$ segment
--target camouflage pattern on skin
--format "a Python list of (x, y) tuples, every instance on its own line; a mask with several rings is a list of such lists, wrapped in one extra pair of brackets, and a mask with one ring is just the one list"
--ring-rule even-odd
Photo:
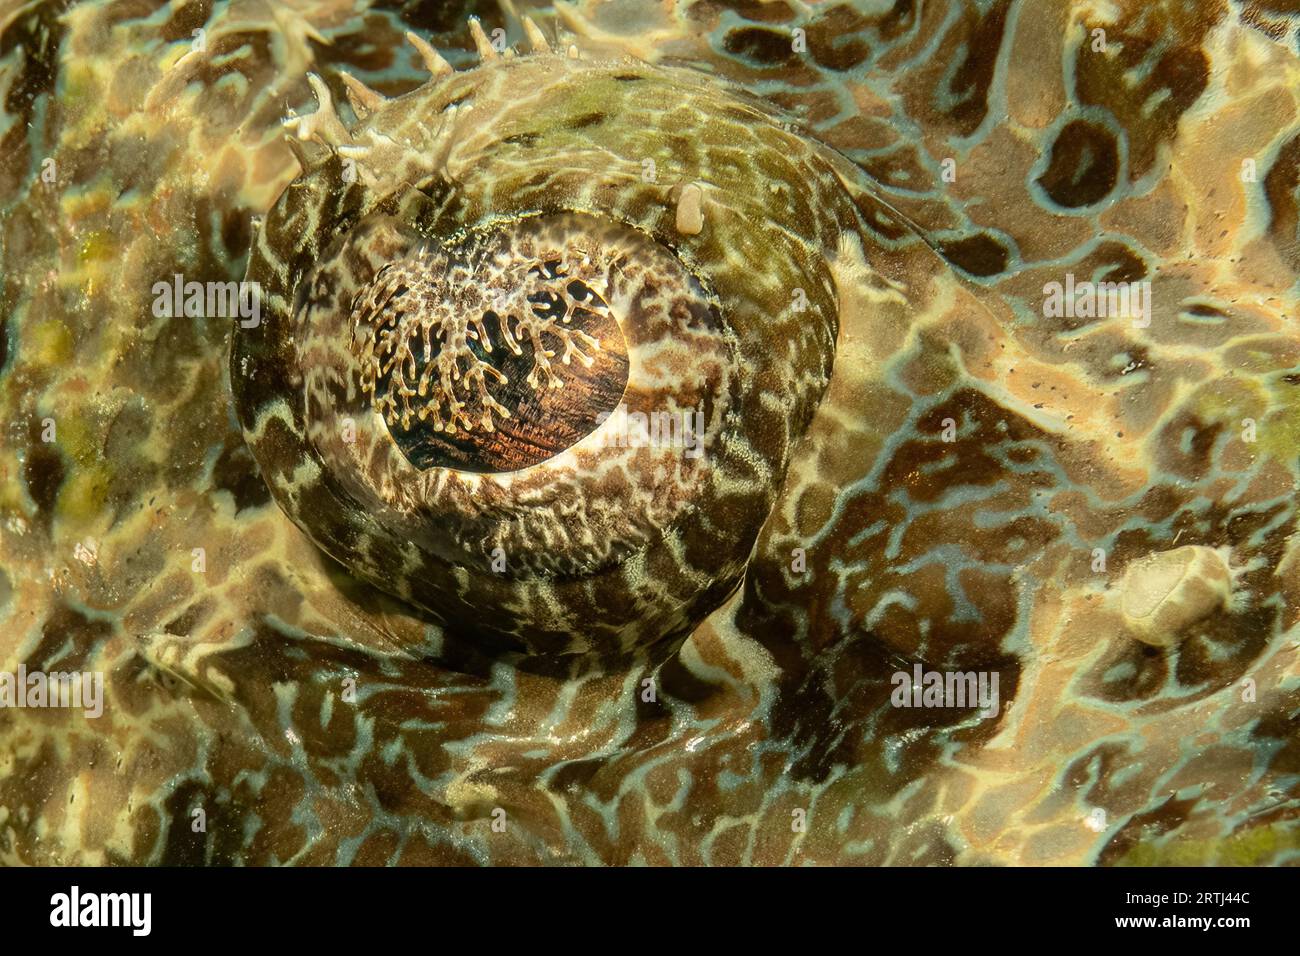
[[(278, 124), (288, 105), (310, 110), (309, 70), (344, 103), (343, 68), (388, 96), (428, 80), (402, 32), (422, 30), (461, 72), (447, 82), (477, 84), (462, 9), (436, 25), (349, 3), (25, 4), (0, 13), (0, 184), (4, 514), (0, 527), (0, 667), (105, 672), (105, 715), (91, 721), (75, 710), (0, 709), (0, 857), (9, 862), (1281, 863), (1297, 860), (1300, 559), (1294, 537), (1300, 360), (1295, 324), (1300, 119), (1295, 17), (1268, 7), (1033, 2), (902, 4), (872, 15), (849, 3), (587, 2), (533, 11), (558, 54), (578, 47), (577, 71), (626, 57), (703, 90), (721, 75), (798, 119), (794, 154), (824, 156), (847, 203), (799, 240), (820, 247), (838, 327), (829, 384), (784, 382), (779, 393), (817, 405), (763, 492), (773, 503), (737, 590), (693, 629), (580, 670), (484, 654), (478, 625), (494, 626), (501, 604), (448, 609), (444, 628), (325, 558), (272, 500), (240, 435), (227, 367), (231, 321), (153, 318), (154, 281), (241, 279), (262, 217), (299, 170)], [(891, 707), (891, 674), (915, 665), (998, 671), (1000, 713)], [(1042, 289), (1069, 271), (1082, 280), (1151, 280), (1151, 320), (1045, 317)], [(660, 143), (639, 128), (662, 183), (695, 182), (692, 138)], [(814, 188), (759, 168), (752, 187)], [(1169, 565), (1199, 569), (1197, 581), (1152, 578)], [(207, 52), (185, 55), (197, 27), (207, 30)], [(523, 24), (482, 12), (520, 41)], [(792, 51), (793, 28), (806, 30), (807, 52)], [(701, 242), (714, 226), (707, 188)], [(1159, 607), (1138, 629), (1131, 610)], [(485, 149), (496, 123), (472, 131)]]

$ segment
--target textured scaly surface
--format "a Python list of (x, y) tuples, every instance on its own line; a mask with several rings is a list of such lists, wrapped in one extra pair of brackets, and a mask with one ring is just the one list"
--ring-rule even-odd
[[(1300, 123), (1296, 17), (1266, 5), (1042, 2), (863, 4), (588, 2), (533, 11), (554, 51), (478, 61), (463, 9), (409, 24), (396, 11), (353, 3), (11, 3), (0, 11), (0, 275), (1, 669), (104, 672), (105, 711), (0, 709), (0, 856), (10, 862), (1279, 863), (1297, 856), (1300, 559), (1296, 537)], [(617, 211), (687, 260), (744, 355), (731, 394), (755, 413), (734, 424), (756, 455), (700, 459), (735, 471), (692, 516), (625, 505), (628, 544), (680, 532), (672, 562), (606, 581), (606, 593), (543, 597), (514, 578), (476, 578), (462, 591), (376, 555), (348, 530), (382, 520), (322, 497), (298, 527), (272, 497), (280, 482), (319, 483), (334, 460), (245, 443), (279, 388), (291, 425), (294, 367), (263, 342), (248, 353), (264, 372), (240, 379), (240, 333), (229, 319), (154, 317), (158, 280), (235, 281), (271, 262), (265, 331), (283, 334), (297, 277), (333, 259), (321, 229), (405, 170), (376, 144), (357, 141), (343, 70), (393, 100), (358, 105), (439, 145), (411, 163), (448, 172), (452, 186), (392, 208), (427, 226), (555, 204)], [(1000, 674), (1000, 713), (893, 707), (891, 675), (920, 665)], [(1044, 290), (1069, 274), (1081, 281), (1150, 282), (1150, 320), (1048, 313)], [(267, 232), (301, 159), (311, 169), (281, 203), (302, 213), (280, 242)], [(545, 566), (573, 555), (524, 535), (505, 549)], [(458, 70), (433, 77), (405, 30), (430, 38)], [(580, 646), (603, 665), (547, 667), (548, 654)], [(602, 625), (634, 587), (652, 613)], [(474, 121), (444, 124), (440, 106), (464, 93)], [(577, 504), (613, 516), (622, 500), (608, 487)], [(784, 311), (796, 284), (811, 298), (806, 324)], [(530, 605), (559, 609), (548, 647)], [(530, 651), (524, 662), (485, 653), (482, 639)], [(521, 42), (522, 20), (480, 12)], [(502, 173), (497, 185), (475, 179), (476, 159)], [(727, 214), (762, 209), (749, 231)], [(536, 468), (574, 468), (569, 452)]]

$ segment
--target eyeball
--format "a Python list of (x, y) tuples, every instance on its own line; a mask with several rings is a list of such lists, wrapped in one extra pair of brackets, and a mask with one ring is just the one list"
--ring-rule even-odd
[(702, 76), (626, 60), (590, 61), (541, 50), (454, 73), (434, 63), (430, 83), (390, 101), (348, 79), (359, 121), (345, 125), (319, 80), (320, 112), (295, 121), (303, 173), (283, 193), (256, 237), (247, 276), (263, 290), (263, 322), (234, 333), (231, 386), (246, 440), (278, 505), (317, 545), (361, 578), (401, 598), (487, 651), (545, 659), (611, 663), (637, 655), (666, 655), (735, 589), (776, 496), (791, 452), (829, 381), (838, 325), (837, 298), (829, 267), (841, 231), (857, 229), (857, 212), (834, 153), (795, 132), (767, 107)]

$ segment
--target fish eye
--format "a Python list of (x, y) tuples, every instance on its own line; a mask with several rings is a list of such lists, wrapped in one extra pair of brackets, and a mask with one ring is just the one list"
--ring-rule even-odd
[[(668, 651), (735, 589), (800, 435), (830, 376), (838, 318), (837, 294), (826, 263), (858, 213), (832, 153), (703, 75), (627, 61), (591, 61), (543, 50), (464, 72), (438, 72), (422, 87), (392, 101), (367, 96), (362, 119), (348, 129), (328, 101), (302, 122), (305, 169), (268, 214), (254, 244), (247, 278), (266, 289), (267, 317), (260, 327), (237, 330), (231, 357), (231, 383), (246, 439), (278, 504), (321, 547), (361, 577), (442, 620), (468, 621), (485, 645), (528, 657), (613, 662)], [(665, 127), (698, 143), (668, 181), (646, 176), (642, 158)], [(751, 188), (758, 169), (781, 171), (786, 215), (773, 215), (771, 192)]]

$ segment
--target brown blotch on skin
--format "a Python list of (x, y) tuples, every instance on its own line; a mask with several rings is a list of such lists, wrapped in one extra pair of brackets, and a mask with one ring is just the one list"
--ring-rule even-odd
[(607, 118), (606, 114), (598, 112), (592, 112), (575, 118), (569, 121), (565, 126), (569, 129), (579, 129), (586, 128), (598, 125), (604, 122)]
[(1106, 270), (1100, 277), (1100, 281), (1111, 282), (1135, 282), (1147, 277), (1150, 271), (1140, 255), (1128, 246), (1118, 242), (1107, 242), (1098, 246), (1094, 253), (1084, 260), (1083, 265), (1091, 269), (1107, 266)]
[(259, 507), (268, 503), (271, 497), (254, 460), (243, 441), (236, 436), (229, 436), (225, 447), (214, 465), (212, 480), (214, 490), (231, 492), (235, 503), (236, 513), (245, 509)]
[(854, 196), (853, 200), (864, 225), (869, 229), (887, 240), (896, 241), (908, 233), (908, 227), (877, 200), (864, 192)]
[[(1227, 5), (1214, 4), (1206, 8), (1171, 9), (1167, 8), (1134, 9), (1127, 19), (1115, 24), (1085, 23), (1085, 29), (1106, 28), (1107, 51), (1094, 53), (1089, 43), (1079, 45), (1075, 67), (1077, 97), (1082, 104), (1106, 109), (1124, 125), (1128, 147), (1129, 179), (1134, 182), (1149, 172), (1156, 160), (1159, 145), (1175, 137), (1180, 116), (1206, 91), (1209, 75), (1208, 57), (1200, 47), (1205, 37), (1223, 15)], [(1158, 56), (1154, 68), (1148, 61)]]
[(505, 137), (502, 140), (503, 143), (522, 146), (526, 148), (533, 147), (540, 138), (540, 133), (536, 132), (525, 132)]
[(923, 74), (925, 82), (909, 91), (909, 112), (916, 116), (931, 117), (956, 135), (969, 136), (980, 127), (988, 113), (988, 96), (1000, 47), (1006, 33), (1006, 22), (1010, 6), (1006, 0), (1001, 0), (984, 13), (968, 10), (951, 28)]
[(37, 440), (31, 443), (23, 468), (23, 477), (28, 493), (37, 507), (38, 520), (46, 528), (50, 528), (58, 495), (65, 477), (65, 469), (62, 457), (55, 445)]
[(1007, 266), (1009, 253), (997, 240), (986, 234), (978, 234), (940, 243), (939, 250), (948, 261), (972, 276), (985, 277), (996, 275), (1004, 271)]
[(200, 598), (190, 605), (182, 612), (167, 622), (162, 628), (166, 633), (178, 636), (189, 636), (195, 629), (199, 625), (213, 613), (216, 608), (212, 600), (205, 598)]
[(742, 27), (729, 31), (724, 40), (724, 48), (731, 54), (761, 65), (769, 66), (791, 63), (798, 59), (798, 54), (794, 53), (791, 33), (756, 27)]
[(1114, 136), (1101, 126), (1077, 119), (1061, 129), (1052, 145), (1048, 168), (1037, 181), (1051, 199), (1060, 206), (1073, 209), (1092, 205), (1102, 200), (1116, 187), (1119, 171), (1119, 152)]
[[(1213, 450), (1220, 434), (1224, 429), (1223, 423), (1207, 423), (1191, 412), (1183, 411), (1170, 421), (1159, 433), (1156, 455), (1157, 464), (1163, 470), (1189, 480), (1199, 480), (1208, 475), (1212, 465)], [(1184, 450), (1184, 436), (1188, 439)]]
[(916, 148), (910, 144), (902, 144), (888, 153), (864, 158), (861, 164), (863, 169), (870, 175), (891, 188), (913, 192), (923, 192), (933, 188), (934, 184), (929, 172), (921, 165)]
[(1196, 796), (1183, 800), (1171, 796), (1154, 809), (1133, 815), (1110, 840), (1097, 858), (1097, 864), (1103, 866), (1117, 864), (1131, 851), (1143, 844), (1153, 842), (1159, 837), (1177, 830), (1190, 818), (1201, 798)]
[(861, 37), (871, 22), (846, 4), (832, 8), (807, 27), (808, 49), (813, 58), (820, 66), (837, 71), (848, 71), (862, 63), (870, 55), (871, 47)]
[(1275, 161), (1264, 178), (1263, 185), (1270, 209), (1269, 234), (1282, 253), (1293, 267), (1300, 268), (1300, 135), (1296, 135), (1280, 148)]
[(28, 670), (58, 671), (88, 670), (98, 647), (112, 637), (112, 627), (107, 622), (92, 620), (80, 611), (60, 600), (52, 608), (42, 627), (42, 638), (26, 659)]
[(39, 98), (54, 91), (58, 74), (59, 52), (67, 30), (62, 11), (57, 5), (39, 4), (13, 16), (0, 34), (0, 59), (8, 59), (14, 51), (21, 51), (18, 68), (11, 78), (4, 103), (5, 113), (18, 119), (0, 141), (4, 154), (17, 169), (20, 150), (27, 151), (28, 124), (38, 107)]
[(186, 4), (175, 10), (170, 18), (157, 29), (161, 40), (170, 43), (180, 40), (190, 41), (192, 37), (192, 32), (196, 29), (205, 27), (211, 14), (211, 5), (207, 3)]

